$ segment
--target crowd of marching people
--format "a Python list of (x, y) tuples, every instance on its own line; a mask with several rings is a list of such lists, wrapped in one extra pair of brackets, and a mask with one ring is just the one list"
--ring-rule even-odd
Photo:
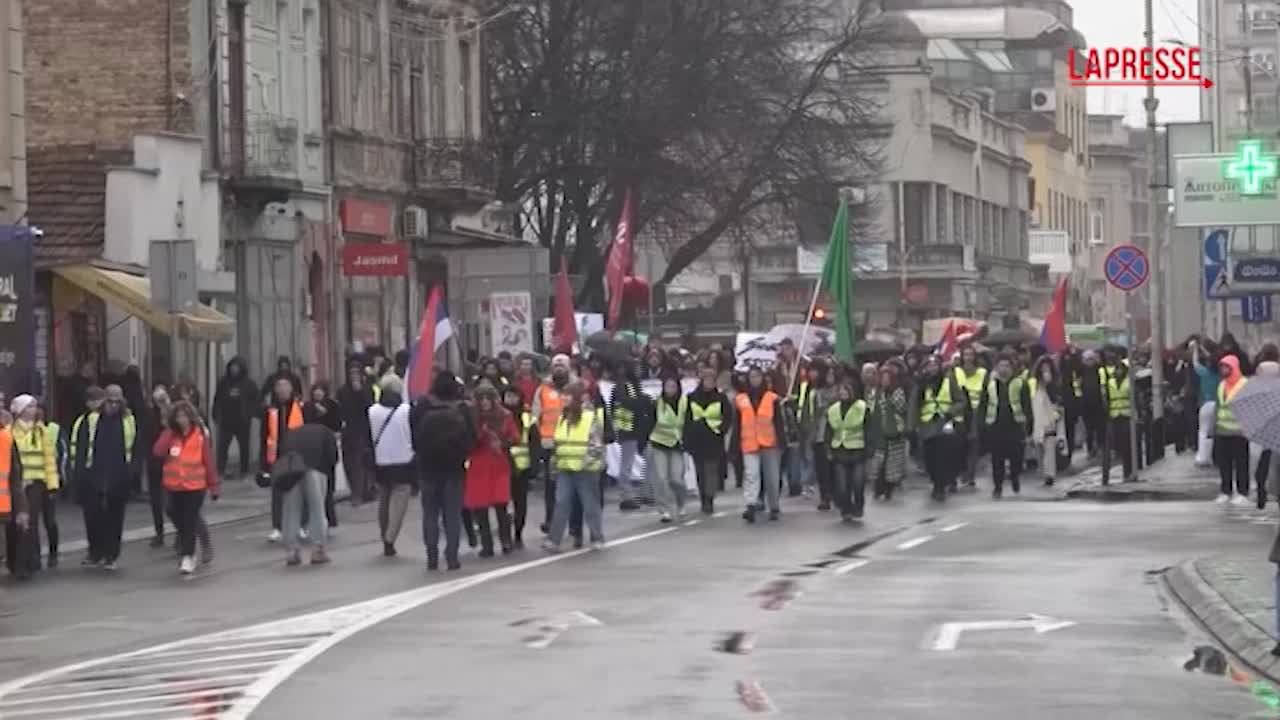
[[(326, 565), (328, 538), (337, 530), (336, 477), (340, 465), (355, 505), (376, 501), (382, 553), (395, 557), (408, 504), (419, 500), (429, 569), (458, 569), (463, 537), (481, 559), (524, 549), (532, 494), (543, 493), (539, 527), (544, 549), (558, 552), (569, 535), (575, 547), (604, 548), (603, 503), (615, 485), (620, 511), (653, 511), (661, 523), (677, 522), (692, 508), (711, 515), (724, 492), (742, 492), (744, 521), (780, 521), (783, 496), (811, 498), (817, 510), (857, 523), (872, 502), (891, 501), (915, 467), (928, 477), (933, 501), (975, 485), (981, 458), (990, 457), (993, 498), (1020, 491), (1029, 473), (1051, 486), (1080, 450), (1103, 464), (1106, 483), (1115, 459), (1125, 481), (1162, 454), (1166, 440), (1221, 469), (1223, 503), (1247, 503), (1251, 475), (1258, 476), (1258, 507), (1265, 506), (1269, 453), (1254, 467), (1228, 403), (1253, 373), (1280, 375), (1280, 351), (1270, 344), (1253, 360), (1228, 335), (1218, 344), (1194, 337), (1166, 357), (1165, 420), (1153, 421), (1149, 357), (1115, 348), (1047, 354), (1035, 345), (995, 350), (970, 342), (945, 358), (927, 346), (846, 362), (802, 355), (784, 340), (772, 364), (742, 368), (718, 345), (695, 354), (649, 345), (606, 354), (477, 358), (462, 377), (440, 368), (413, 392), (407, 383), (409, 354), (352, 356), (338, 391), (321, 381), (307, 388), (286, 357), (260, 387), (251, 381), (242, 360), (229, 361), (207, 414), (191, 386), (156, 387), (145, 404), (116, 383), (83, 387), (83, 411), (64, 424), (46, 418), (42, 404), (29, 394), (15, 397), (0, 416), (0, 515), (6, 519), (6, 563), (20, 579), (59, 562), (56, 499), (69, 494), (82, 508), (88, 547), (82, 565), (112, 570), (119, 564), (126, 503), (140, 493), (149, 498), (156, 547), (166, 546), (166, 525), (172, 523), (180, 573), (191, 574), (213, 561), (213, 548), (201, 508), (218, 497), (225, 477), (253, 477), (270, 494), (271, 542), (284, 545), (288, 566), (301, 564), (308, 545), (310, 564)], [(238, 447), (238, 474), (228, 467), (232, 442)], [(1139, 446), (1129, 447), (1132, 422)]]

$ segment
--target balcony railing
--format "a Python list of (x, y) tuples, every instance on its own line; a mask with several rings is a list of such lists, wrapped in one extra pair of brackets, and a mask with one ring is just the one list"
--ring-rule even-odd
[(415, 150), (416, 183), (420, 189), (466, 190), (492, 191), (496, 178), (496, 159), (490, 148), (482, 142), (468, 138), (430, 138), (418, 141)]
[(298, 121), (281, 116), (252, 116), (244, 123), (233, 123), (228, 127), (229, 137), (227, 170), (234, 177), (249, 178), (272, 177), (295, 178), (299, 170)]

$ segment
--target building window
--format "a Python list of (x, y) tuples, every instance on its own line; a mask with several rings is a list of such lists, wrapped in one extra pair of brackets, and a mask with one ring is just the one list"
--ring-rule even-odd
[(337, 70), (338, 74), (335, 98), (331, 99), (332, 107), (331, 111), (335, 123), (342, 126), (353, 127), (355, 120), (353, 109), (357, 98), (355, 80), (357, 69), (357, 63), (355, 51), (356, 40), (352, 14), (346, 11), (335, 9), (336, 17)]
[(474, 130), (474, 111), (473, 104), (475, 93), (472, 84), (474, 80), (473, 61), (473, 45), (470, 40), (464, 39), (459, 41), (460, 67), (460, 76), (462, 111), (462, 136), (469, 138), (473, 136)]
[(951, 200), (950, 205), (953, 231), (951, 235), (950, 242), (954, 244), (963, 244), (965, 240), (964, 231), (964, 204), (965, 200), (963, 196), (955, 191), (950, 194)]
[(359, 51), (360, 61), (359, 75), (355, 89), (357, 117), (357, 125), (359, 129), (372, 130), (376, 127), (379, 93), (377, 43), (378, 37), (376, 16), (370, 12), (363, 14), (361, 22)]
[(1100, 198), (1093, 198), (1090, 204), (1090, 215), (1089, 224), (1090, 228), (1089, 237), (1089, 241), (1090, 245), (1105, 245), (1104, 232), (1105, 201)]
[(394, 136), (401, 137), (407, 135), (408, 125), (404, 100), (403, 77), (403, 68), (399, 62), (393, 62), (389, 68), (390, 99), (392, 132)]
[(440, 37), (429, 37), (427, 41), (428, 49), (428, 109), (429, 125), (428, 134), (432, 137), (445, 137), (448, 133), (446, 109), (446, 69), (444, 40)]
[(308, 7), (303, 13), (303, 86), (302, 90), (303, 104), (303, 128), (308, 133), (318, 133), (322, 131), (321, 112), (323, 94), (320, 61), (317, 45), (319, 34), (316, 11)]
[(414, 138), (418, 139), (426, 136), (425, 117), (425, 95), (423, 74), (420, 68), (415, 68), (411, 71), (409, 89), (409, 108), (411, 115), (410, 127)]
[(947, 243), (948, 219), (947, 206), (949, 195), (946, 186), (940, 185), (935, 185), (935, 194), (936, 232), (935, 243)]

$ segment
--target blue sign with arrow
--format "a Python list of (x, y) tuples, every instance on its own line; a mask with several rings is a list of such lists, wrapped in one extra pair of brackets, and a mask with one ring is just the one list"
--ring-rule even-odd
[(1227, 273), (1227, 261), (1230, 249), (1230, 231), (1226, 229), (1216, 229), (1207, 233), (1204, 239), (1203, 256), (1204, 290), (1206, 299), (1215, 299), (1225, 297), (1230, 294), (1230, 279)]

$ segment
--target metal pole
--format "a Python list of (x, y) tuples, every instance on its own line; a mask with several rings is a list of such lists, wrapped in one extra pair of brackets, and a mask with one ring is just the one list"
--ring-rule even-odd
[[(1158, 129), (1156, 113), (1158, 106), (1153, 79), (1146, 84), (1145, 108), (1147, 125), (1146, 148), (1148, 202), (1147, 206), (1150, 274), (1148, 299), (1151, 340), (1152, 402), (1153, 425), (1158, 426), (1163, 420), (1163, 352), (1164, 344), (1162, 314), (1162, 277), (1161, 238), (1158, 227), (1161, 220), (1158, 199), (1164, 188), (1157, 187), (1158, 179), (1156, 169), (1158, 149), (1157, 142)], [(1154, 57), (1153, 0), (1145, 0), (1145, 43), (1148, 57)], [(1163, 448), (1163, 433), (1159, 432), (1154, 435), (1157, 444)], [(1130, 348), (1132, 353), (1133, 343), (1132, 328), (1130, 328)], [(1131, 412), (1136, 412), (1136, 406), (1131, 404)], [(1131, 444), (1131, 452), (1136, 452), (1136, 446)], [(1131, 428), (1135, 424), (1131, 418)], [(1131, 377), (1130, 386), (1134, 384)]]
[[(652, 342), (655, 330), (655, 320), (654, 315), (655, 309), (655, 305), (653, 289), (653, 252), (656, 247), (649, 247), (646, 252), (646, 280), (649, 284), (648, 301), (648, 329), (649, 341)], [(656, 245), (656, 242), (651, 241), (651, 245)]]
[(166, 255), (168, 262), (167, 273), (171, 279), (168, 305), (170, 332), (170, 346), (169, 351), (170, 369), (169, 386), (171, 387), (178, 382), (178, 375), (180, 366), (178, 354), (180, 347), (179, 335), (180, 327), (177, 304), (176, 282), (177, 274), (177, 262), (176, 253), (177, 243), (169, 242), (169, 251)]
[[(1135, 477), (1138, 465), (1137, 422), (1136, 386), (1135, 367), (1132, 355), (1135, 338), (1133, 307), (1135, 299), (1132, 292), (1126, 294), (1126, 321), (1130, 354), (1129, 371), (1127, 375), (1128, 387), (1128, 397), (1130, 412), (1128, 423), (1128, 430), (1129, 440), (1128, 447), (1131, 471)], [(1154, 393), (1155, 373), (1154, 368), (1152, 378)], [(1121, 481), (1128, 482), (1131, 477), (1124, 477)]]

